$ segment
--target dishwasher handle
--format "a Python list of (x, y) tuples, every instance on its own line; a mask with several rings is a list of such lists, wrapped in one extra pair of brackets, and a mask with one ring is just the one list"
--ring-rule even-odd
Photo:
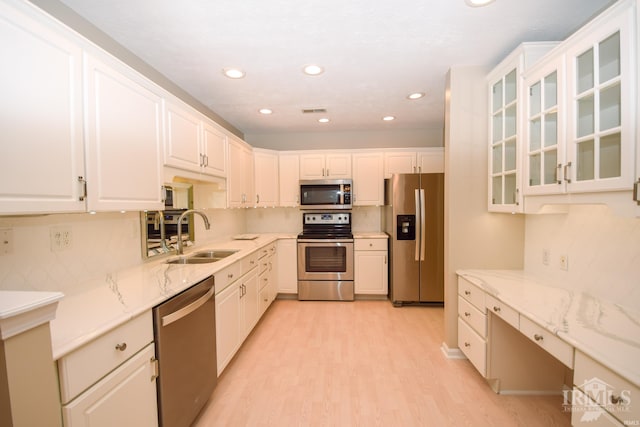
[(169, 314), (162, 317), (162, 327), (166, 326), (186, 316), (196, 310), (204, 304), (211, 298), (212, 298), (215, 292), (215, 287), (211, 287), (208, 292), (198, 299), (192, 303)]

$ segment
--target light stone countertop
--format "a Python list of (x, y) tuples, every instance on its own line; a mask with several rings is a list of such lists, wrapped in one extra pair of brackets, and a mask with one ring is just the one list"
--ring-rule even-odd
[(388, 234), (387, 234), (383, 232), (353, 232), (354, 238), (361, 239), (359, 238), (369, 239), (386, 238), (384, 239), (389, 238)]
[(215, 249), (233, 249), (239, 252), (219, 261), (207, 264), (195, 264), (185, 265), (164, 263), (169, 257), (149, 261), (141, 265), (118, 272), (86, 284), (87, 291), (62, 298), (59, 302), (55, 319), (51, 323), (52, 347), (54, 360), (58, 359), (114, 328), (148, 310), (259, 249), (281, 238), (290, 238), (290, 234), (261, 234), (254, 240), (221, 240), (185, 249), (185, 256), (197, 251)]
[(640, 386), (640, 312), (635, 310), (605, 301), (587, 293), (549, 285), (539, 278), (518, 270), (458, 270), (457, 274), (478, 286), (486, 292), (514, 309), (524, 316), (550, 331), (575, 348), (583, 352), (637, 386)]

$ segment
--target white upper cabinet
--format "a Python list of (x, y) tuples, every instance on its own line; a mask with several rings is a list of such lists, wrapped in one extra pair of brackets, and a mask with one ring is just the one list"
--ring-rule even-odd
[(0, 53), (4, 63), (0, 68), (0, 127), (1, 131), (0, 156), (0, 214), (43, 212), (80, 212), (85, 210), (84, 187), (80, 180), (85, 180), (82, 124), (82, 50), (61, 27), (42, 19), (33, 19), (13, 9), (5, 2), (1, 2), (0, 7)]
[(254, 177), (253, 154), (250, 146), (243, 142), (234, 139), (230, 139), (228, 149), (229, 163), (229, 175), (227, 179), (227, 189), (228, 207), (253, 207), (255, 202), (254, 191)]
[(347, 179), (352, 177), (351, 170), (351, 154), (347, 153), (338, 153), (334, 154), (326, 153), (305, 153), (300, 155), (300, 180), (315, 179), (329, 179), (333, 178), (340, 179)]
[(384, 187), (383, 166), (384, 160), (383, 153), (377, 152), (360, 152), (352, 154), (353, 168), (353, 206), (380, 206), (384, 204)]
[(631, 189), (634, 179), (635, 120), (632, 114), (636, 107), (635, 66), (637, 47), (634, 37), (635, 2), (626, 1), (617, 4), (579, 31), (580, 36), (572, 38), (568, 44), (566, 53), (567, 67), (567, 115), (568, 119), (566, 176), (567, 191), (574, 192)]
[(299, 155), (294, 153), (279, 153), (279, 206), (286, 207), (295, 207), (299, 206), (300, 199), (299, 198), (300, 193), (299, 180)]
[(278, 206), (278, 184), (279, 180), (278, 171), (278, 153), (268, 150), (254, 149), (253, 155), (254, 167), (254, 181), (256, 197), (255, 202), (255, 207), (273, 207)]
[(489, 211), (502, 212), (523, 212), (523, 203), (520, 179), (521, 175), (520, 168), (523, 132), (522, 111), (526, 100), (522, 75), (523, 71), (558, 43), (523, 43), (497, 66), (487, 77), (488, 85), (489, 111), (489, 160), (488, 207)]
[(428, 148), (415, 149), (395, 150), (385, 151), (384, 156), (384, 178), (391, 178), (391, 175), (403, 173), (444, 173), (444, 147), (426, 147)]
[(227, 141), (227, 136), (207, 119), (195, 110), (176, 98), (168, 97), (166, 101), (166, 113), (165, 117), (166, 135), (164, 150), (164, 161), (165, 165), (197, 173), (220, 177), (226, 177)]
[(162, 100), (157, 87), (116, 60), (105, 62), (85, 53), (86, 109), (86, 138), (87, 208), (91, 211), (138, 210), (155, 210), (163, 208), (161, 151), (162, 147)]
[(529, 97), (526, 115), (527, 133), (524, 167), (525, 173), (524, 188), (527, 211), (535, 212), (542, 204), (568, 201), (566, 199), (534, 197), (573, 193), (572, 200), (589, 203), (606, 202), (612, 207), (626, 211), (627, 202), (620, 203), (611, 197), (620, 190), (632, 190), (638, 169), (634, 155), (637, 151), (637, 86), (638, 42), (635, 29), (636, 1), (624, 0), (614, 5), (579, 30), (524, 74)]

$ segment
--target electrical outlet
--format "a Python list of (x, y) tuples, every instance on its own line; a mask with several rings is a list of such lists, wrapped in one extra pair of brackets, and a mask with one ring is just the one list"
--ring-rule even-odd
[(70, 226), (58, 226), (50, 228), (50, 235), (51, 251), (55, 252), (60, 251), (66, 250), (70, 248), (72, 243), (72, 234)]
[(559, 265), (561, 270), (568, 271), (568, 255), (564, 254), (560, 256), (559, 261)]
[(0, 255), (7, 255), (13, 253), (13, 231), (10, 227), (5, 229), (0, 229)]
[(543, 265), (549, 265), (550, 253), (548, 249), (543, 249), (542, 257), (542, 261)]

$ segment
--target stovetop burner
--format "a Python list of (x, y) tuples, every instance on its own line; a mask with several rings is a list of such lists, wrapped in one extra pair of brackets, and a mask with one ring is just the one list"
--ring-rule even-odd
[(298, 236), (299, 239), (353, 239), (351, 228), (351, 212), (316, 212), (314, 213), (303, 213), (303, 231)]

